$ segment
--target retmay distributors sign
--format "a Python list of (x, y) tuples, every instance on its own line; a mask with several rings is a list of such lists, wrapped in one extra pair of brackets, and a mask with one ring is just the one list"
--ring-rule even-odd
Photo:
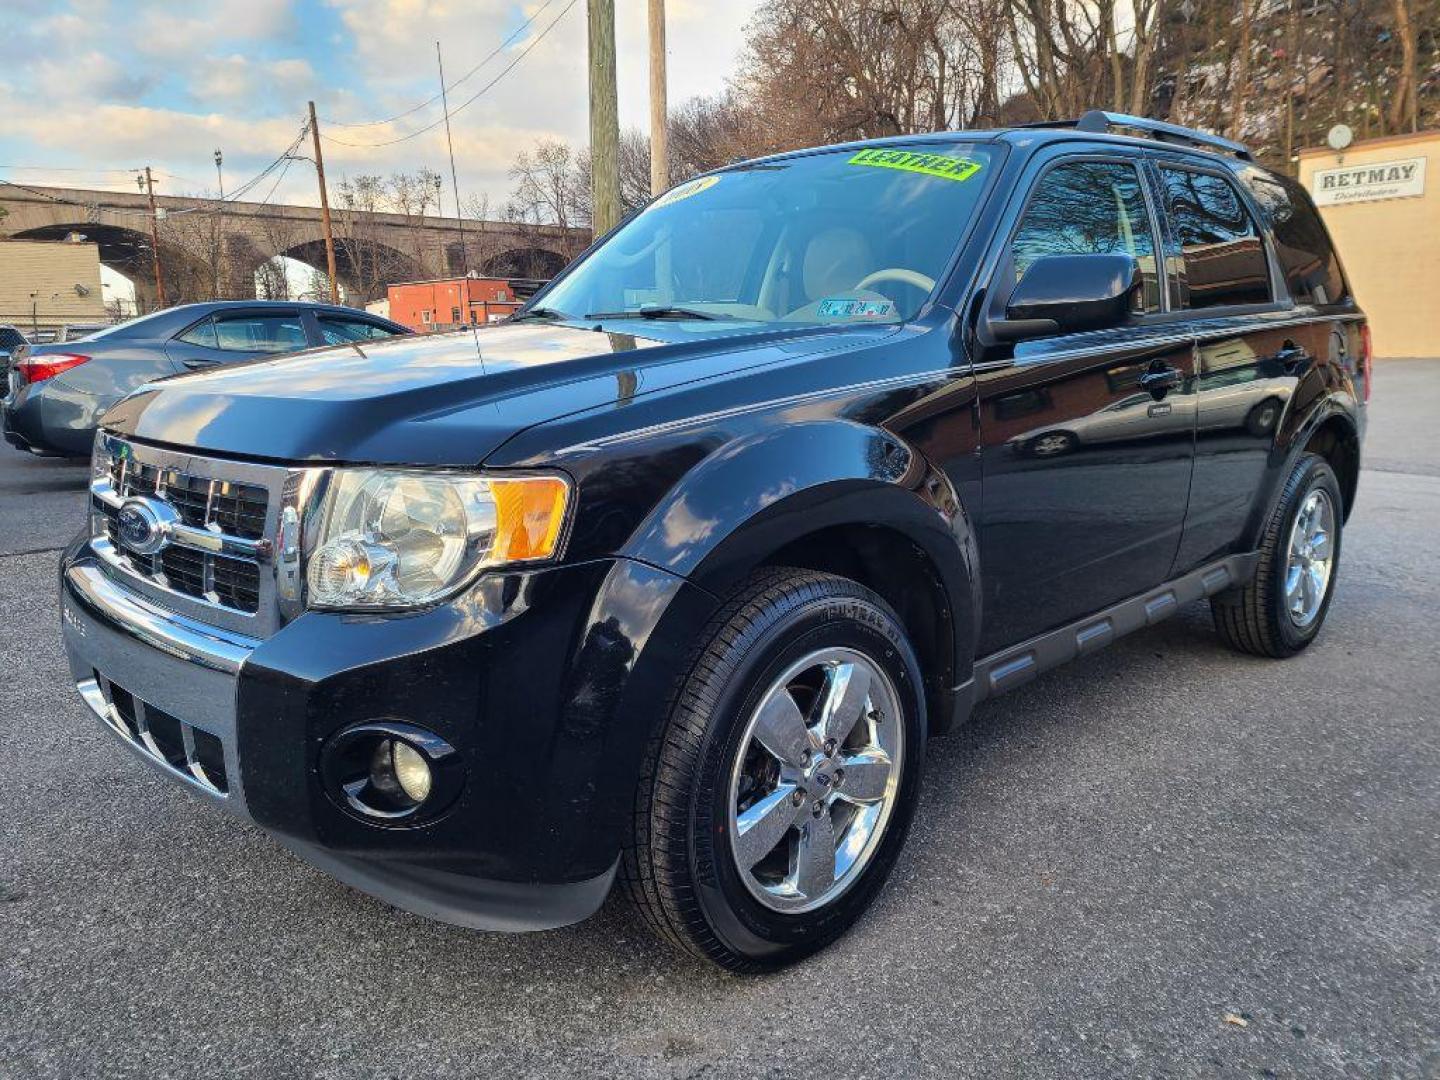
[(1312, 177), (1312, 192), (1314, 200), (1319, 206), (1420, 196), (1424, 194), (1426, 159), (1422, 158), (1376, 163), (1319, 171)]

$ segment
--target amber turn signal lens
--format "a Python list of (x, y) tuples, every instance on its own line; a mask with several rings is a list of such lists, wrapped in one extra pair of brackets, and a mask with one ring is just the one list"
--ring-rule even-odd
[(490, 478), (490, 484), (496, 507), (496, 534), (491, 551), (491, 561), (498, 563), (549, 558), (558, 546), (569, 493), (568, 483), (557, 477), (536, 477), (521, 479)]

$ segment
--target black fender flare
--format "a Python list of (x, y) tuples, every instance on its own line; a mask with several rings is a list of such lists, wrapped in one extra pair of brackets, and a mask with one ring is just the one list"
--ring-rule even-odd
[[(835, 526), (878, 527), (901, 535), (921, 551), (941, 589), (940, 604), (952, 627), (944, 671), (950, 692), (969, 683), (980, 618), (978, 551), (970, 517), (949, 478), (905, 442), (884, 429), (839, 419), (810, 421), (768, 429), (725, 444), (696, 464), (641, 523), (620, 555), (663, 568), (719, 596), (782, 549)], [(936, 715), (931, 726), (949, 727), (950, 715)]]
[[(1265, 488), (1256, 500), (1245, 534), (1250, 550), (1258, 547), (1260, 537), (1282, 494), (1285, 479), (1316, 433), (1337, 418), (1343, 425), (1352, 439), (1359, 440), (1361, 428), (1354, 414), (1353, 399), (1343, 394), (1329, 393), (1317, 400), (1303, 416), (1293, 417), (1278, 434), (1272, 450), (1272, 468), (1267, 471)], [(1345, 507), (1347, 517), (1350, 506)]]

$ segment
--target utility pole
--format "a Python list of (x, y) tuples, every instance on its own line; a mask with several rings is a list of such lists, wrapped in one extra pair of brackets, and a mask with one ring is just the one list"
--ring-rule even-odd
[(669, 187), (668, 125), (665, 8), (664, 0), (648, 0), (650, 62), (651, 196), (658, 196)]
[(618, 107), (616, 81), (616, 62), (613, 0), (587, 0), (588, 16), (589, 92), (590, 145), (592, 180), (592, 230), (597, 237), (618, 224), (620, 216), (620, 190), (618, 164)]
[(339, 304), (339, 296), (337, 286), (336, 263), (332, 226), (324, 169), (320, 135), (314, 101), (308, 101), (309, 121), (312, 135), (322, 214), (322, 221), (326, 252), (328, 279), (331, 303)]
[(157, 213), (153, 189), (153, 179), (151, 167), (147, 165), (144, 171), (143, 183), (147, 191), (154, 280), (158, 307), (162, 308), (166, 306), (166, 300), (159, 251)]
[(223, 152), (217, 147), (214, 151), (214, 161), (217, 172), (217, 184), (219, 196), (219, 206), (217, 216), (217, 235), (216, 239), (214, 295), (216, 300), (220, 298), (222, 271), (225, 244), (224, 235), (224, 212), (223, 165)]

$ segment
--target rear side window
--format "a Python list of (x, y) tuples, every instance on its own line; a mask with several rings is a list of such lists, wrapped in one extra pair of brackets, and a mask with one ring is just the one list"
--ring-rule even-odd
[(362, 320), (339, 317), (322, 316), (317, 319), (323, 342), (328, 345), (387, 338), (394, 335), (394, 331), (379, 325)]
[(1172, 222), (1182, 248), (1189, 293), (1188, 307), (1194, 309), (1221, 306), (1269, 303), (1272, 299), (1265, 248), (1255, 224), (1234, 186), (1222, 176), (1163, 166), (1161, 172)]
[(271, 316), (246, 316), (215, 320), (215, 330), (219, 348), (223, 350), (245, 352), (287, 352), (307, 348), (308, 342), (298, 315), (275, 315)]
[(178, 340), (191, 344), (211, 349), (218, 348), (213, 320), (208, 318), (179, 335)]
[(26, 344), (26, 339), (14, 328), (7, 326), (0, 326), (0, 349), (11, 349)]
[(1012, 256), (1017, 282), (1037, 259), (1051, 255), (1100, 254), (1124, 253), (1135, 256), (1144, 277), (1144, 312), (1159, 311), (1159, 288), (1154, 238), (1137, 171), (1132, 164), (1084, 161), (1060, 164), (1040, 178), (1012, 242)]
[(1327, 232), (1309, 197), (1299, 185), (1287, 178), (1273, 177), (1256, 172), (1247, 175), (1245, 179), (1274, 235), (1278, 257), (1291, 296), (1296, 303), (1321, 305), (1338, 303), (1347, 297), (1347, 290), (1339, 262)]

